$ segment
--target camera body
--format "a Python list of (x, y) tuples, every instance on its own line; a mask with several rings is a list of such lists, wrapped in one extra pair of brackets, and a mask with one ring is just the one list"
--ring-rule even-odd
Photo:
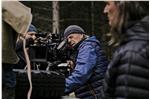
[[(68, 70), (69, 70), (67, 65), (66, 60), (70, 59), (69, 58), (70, 52), (67, 47), (67, 43), (64, 44), (63, 48), (59, 48), (58, 50), (58, 47), (62, 40), (61, 40), (60, 36), (59, 36), (55, 34), (51, 34), (47, 36), (46, 36), (44, 32), (43, 35), (41, 35), (42, 33), (41, 34), (37, 36), (37, 39), (35, 43), (31, 45), (30, 44), (29, 50), (29, 54), (32, 68), (34, 69), (45, 70), (50, 70), (57, 71), (62, 73), (66, 76), (67, 76), (69, 72)], [(63, 63), (64, 65), (64, 66), (62, 65)], [(66, 64), (64, 64), (65, 62)]]

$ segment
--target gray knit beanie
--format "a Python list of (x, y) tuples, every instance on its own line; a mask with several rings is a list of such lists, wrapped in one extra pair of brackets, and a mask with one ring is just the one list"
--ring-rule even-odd
[(37, 34), (37, 30), (35, 26), (31, 24), (29, 27), (28, 32), (36, 32)]
[(71, 25), (67, 27), (64, 32), (64, 36), (65, 38), (71, 34), (75, 33), (80, 34), (85, 34), (85, 32), (80, 26), (76, 25)]

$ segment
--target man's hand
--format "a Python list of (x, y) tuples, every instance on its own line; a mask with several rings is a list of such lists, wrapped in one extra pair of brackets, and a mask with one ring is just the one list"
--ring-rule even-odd
[(72, 60), (67, 60), (67, 65), (68, 63), (69, 68), (74, 69), (74, 64)]

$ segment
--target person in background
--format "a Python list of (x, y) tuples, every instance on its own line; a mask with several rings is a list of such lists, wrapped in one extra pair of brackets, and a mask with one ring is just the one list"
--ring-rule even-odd
[(99, 41), (97, 40), (95, 36), (93, 36), (89, 37), (81, 27), (76, 25), (71, 25), (67, 27), (64, 32), (64, 38), (67, 39), (68, 43), (73, 49), (75, 53), (73, 60), (69, 62), (72, 68), (73, 68), (72, 72), (66, 79), (65, 90), (65, 94), (69, 94), (70, 93), (75, 92), (75, 96), (78, 98), (85, 99), (100, 99), (101, 95), (100, 89), (102, 88), (102, 80), (103, 80), (106, 69), (107, 69), (108, 61), (101, 47), (101, 45)]
[(111, 28), (110, 33), (112, 33), (112, 40), (111, 45), (115, 45), (116, 49), (114, 53), (111, 61), (108, 67), (105, 78), (104, 83), (104, 94), (103, 98), (106, 99), (149, 99), (149, 2), (147, 1), (107, 1), (104, 9), (104, 13), (106, 13), (109, 21), (109, 24)]
[(26, 35), (23, 33), (26, 33), (28, 29), (30, 24), (31, 24), (32, 18), (31, 9), (25, 6), (21, 3), (17, 1), (2, 1), (2, 99), (15, 99), (15, 89), (16, 81), (14, 72), (12, 71), (13, 67), (13, 65), (17, 63), (19, 60), (15, 51), (16, 42), (18, 35)]
[[(18, 63), (14, 65), (14, 68), (19, 69), (24, 69), (27, 63), (26, 62), (23, 49), (23, 40), (21, 38), (23, 37), (20, 37), (20, 39), (18, 39), (16, 46), (16, 52), (19, 58), (20, 59)], [(29, 28), (26, 35), (26, 48), (27, 48), (32, 44), (33, 44), (36, 39), (37, 30), (35, 26), (31, 24), (29, 27)]]

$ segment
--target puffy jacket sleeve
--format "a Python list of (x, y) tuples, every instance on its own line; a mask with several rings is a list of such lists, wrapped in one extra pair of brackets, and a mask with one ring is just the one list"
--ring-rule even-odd
[[(110, 64), (106, 73), (105, 82), (104, 81), (104, 86), (105, 96), (104, 94), (105, 99), (110, 99), (110, 97), (124, 97), (128, 96), (128, 98), (133, 97), (136, 99), (148, 99), (145, 97), (148, 97), (148, 71), (148, 61), (144, 56), (142, 52), (142, 51), (137, 53), (136, 51), (128, 50), (120, 53), (116, 53), (115, 56)], [(141, 98), (144, 97), (146, 98)]]
[(75, 69), (73, 71), (71, 75), (67, 78), (66, 79), (66, 83), (65, 87), (66, 85), (65, 93), (69, 93), (76, 89), (77, 88), (79, 88), (77, 87), (86, 83), (86, 82), (90, 77), (92, 73), (92, 69), (93, 69), (96, 63), (96, 57), (97, 59), (95, 48), (91, 46), (93, 45), (88, 44), (89, 45), (84, 45), (81, 47), (80, 47), (77, 58), (76, 63)]
[(117, 75), (119, 62), (121, 57), (118, 53), (119, 52), (115, 52), (113, 56), (112, 60), (108, 66), (105, 76), (104, 82), (103, 85), (103, 92), (104, 90), (103, 98), (101, 99), (110, 99), (108, 98), (112, 99), (110, 98), (115, 96), (111, 96), (113, 95), (111, 94), (115, 92), (114, 87), (116, 85), (115, 82)]

